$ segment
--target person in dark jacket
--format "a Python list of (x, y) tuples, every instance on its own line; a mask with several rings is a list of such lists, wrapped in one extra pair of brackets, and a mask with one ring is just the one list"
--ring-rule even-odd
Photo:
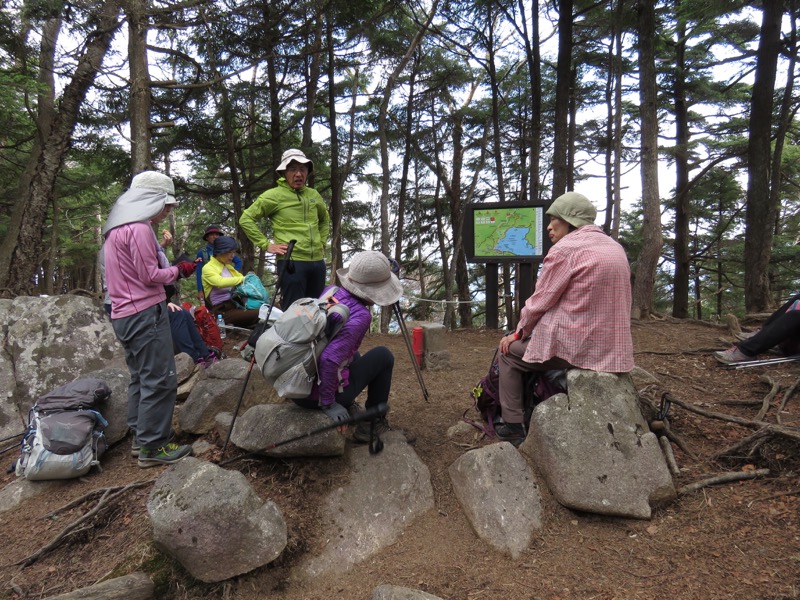
[(766, 320), (760, 330), (754, 333), (737, 336), (741, 340), (732, 346), (728, 350), (715, 352), (714, 356), (716, 360), (724, 364), (734, 364), (747, 361), (756, 360), (757, 356), (776, 347), (786, 356), (800, 354), (800, 293), (793, 296), (778, 309)]
[[(323, 351), (318, 362), (318, 376), (307, 399), (295, 400), (298, 405), (312, 409), (320, 409), (335, 422), (345, 422), (357, 407), (356, 400), (363, 390), (367, 389), (366, 410), (388, 403), (395, 357), (387, 347), (378, 346), (361, 355), (358, 350), (372, 323), (371, 305), (387, 306), (396, 303), (402, 294), (402, 285), (392, 271), (390, 262), (383, 254), (373, 251), (364, 251), (354, 255), (348, 268), (338, 269), (337, 274), (341, 286), (329, 297), (329, 301), (346, 305), (351, 313), (348, 320)], [(352, 440), (365, 443), (370, 441), (370, 422), (364, 421), (356, 426)], [(374, 432), (379, 435), (391, 429), (384, 413), (374, 424)], [(331, 313), (329, 319), (340, 319), (339, 315)], [(322, 297), (332, 288), (327, 287)]]

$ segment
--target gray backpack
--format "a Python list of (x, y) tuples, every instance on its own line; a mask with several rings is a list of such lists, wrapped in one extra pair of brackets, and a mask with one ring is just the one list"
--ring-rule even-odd
[[(327, 299), (334, 296), (339, 287), (332, 287), (320, 298), (301, 298), (294, 302), (258, 339), (255, 346), (255, 359), (263, 376), (275, 389), (279, 396), (289, 399), (308, 398), (317, 372), (317, 360), (328, 343), (346, 323), (349, 317), (349, 308), (342, 304), (329, 303)], [(328, 315), (338, 315), (329, 326)]]
[(102, 430), (109, 424), (95, 408), (95, 404), (108, 398), (112, 392), (105, 382), (99, 379), (83, 378), (57, 388), (39, 399), (29, 412), (29, 424), (21, 444), (21, 454), (16, 463), (15, 470), (17, 476), (31, 480), (46, 480), (75, 478), (86, 474), (93, 465), (98, 465), (100, 456), (108, 447)]

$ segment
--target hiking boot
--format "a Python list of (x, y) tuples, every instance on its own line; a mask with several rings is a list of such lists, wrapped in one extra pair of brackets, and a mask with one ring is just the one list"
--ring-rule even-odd
[[(130, 430), (132, 435), (131, 454), (134, 457), (138, 457), (140, 453), (141, 448), (139, 444), (134, 431)], [(171, 428), (170, 433), (168, 440), (168, 443), (173, 441), (176, 435), (175, 431)]]
[(496, 426), (495, 431), (496, 435), (500, 440), (509, 442), (516, 446), (520, 445), (526, 438), (526, 432), (524, 426), (520, 423), (504, 423)]
[(187, 456), (191, 455), (192, 451), (191, 446), (187, 445), (179, 445), (175, 443), (167, 443), (166, 445), (156, 449), (141, 448), (139, 453), (138, 464), (139, 468), (146, 468), (163, 464), (171, 464), (178, 461)]
[(718, 362), (728, 365), (752, 360), (755, 358), (748, 355), (741, 351), (738, 347), (735, 345), (727, 350), (714, 352), (713, 356)]
[(401, 434), (405, 439), (408, 444), (413, 444), (416, 440), (416, 436), (412, 433), (408, 433), (400, 429), (391, 427), (385, 417), (381, 417), (374, 421), (374, 430), (372, 430), (372, 421), (363, 421), (358, 423), (353, 433), (352, 438), (354, 441), (362, 443), (369, 443), (371, 436), (371, 429), (377, 437), (391, 431)]

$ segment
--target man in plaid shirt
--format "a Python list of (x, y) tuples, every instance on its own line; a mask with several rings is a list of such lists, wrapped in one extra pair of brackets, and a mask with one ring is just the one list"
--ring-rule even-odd
[(499, 396), (504, 424), (495, 429), (499, 438), (517, 444), (524, 440), (526, 434), (524, 422), (523, 377), (526, 372), (575, 368), (614, 373), (628, 372), (634, 367), (632, 338), (630, 328), (631, 292), (629, 264), (623, 248), (594, 224), (597, 210), (586, 197), (574, 192), (568, 192), (555, 200), (546, 212), (551, 218), (547, 230), (553, 245), (544, 259), (535, 292), (526, 300), (516, 331), (502, 338), (499, 345)]

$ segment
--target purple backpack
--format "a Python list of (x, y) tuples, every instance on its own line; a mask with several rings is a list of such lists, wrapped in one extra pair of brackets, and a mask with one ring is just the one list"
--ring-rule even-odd
[[(463, 420), (472, 425), (490, 437), (495, 437), (495, 424), (501, 421), (501, 407), (499, 399), (499, 374), (498, 349), (493, 356), (488, 373), (478, 381), (477, 385), (471, 389), (471, 395), (474, 408), (478, 411), (485, 425), (475, 422), (467, 417), (468, 407), (463, 416)], [(525, 420), (526, 428), (533, 410), (538, 403), (566, 390), (565, 370), (558, 370), (539, 373), (533, 372), (529, 373), (525, 385)]]

